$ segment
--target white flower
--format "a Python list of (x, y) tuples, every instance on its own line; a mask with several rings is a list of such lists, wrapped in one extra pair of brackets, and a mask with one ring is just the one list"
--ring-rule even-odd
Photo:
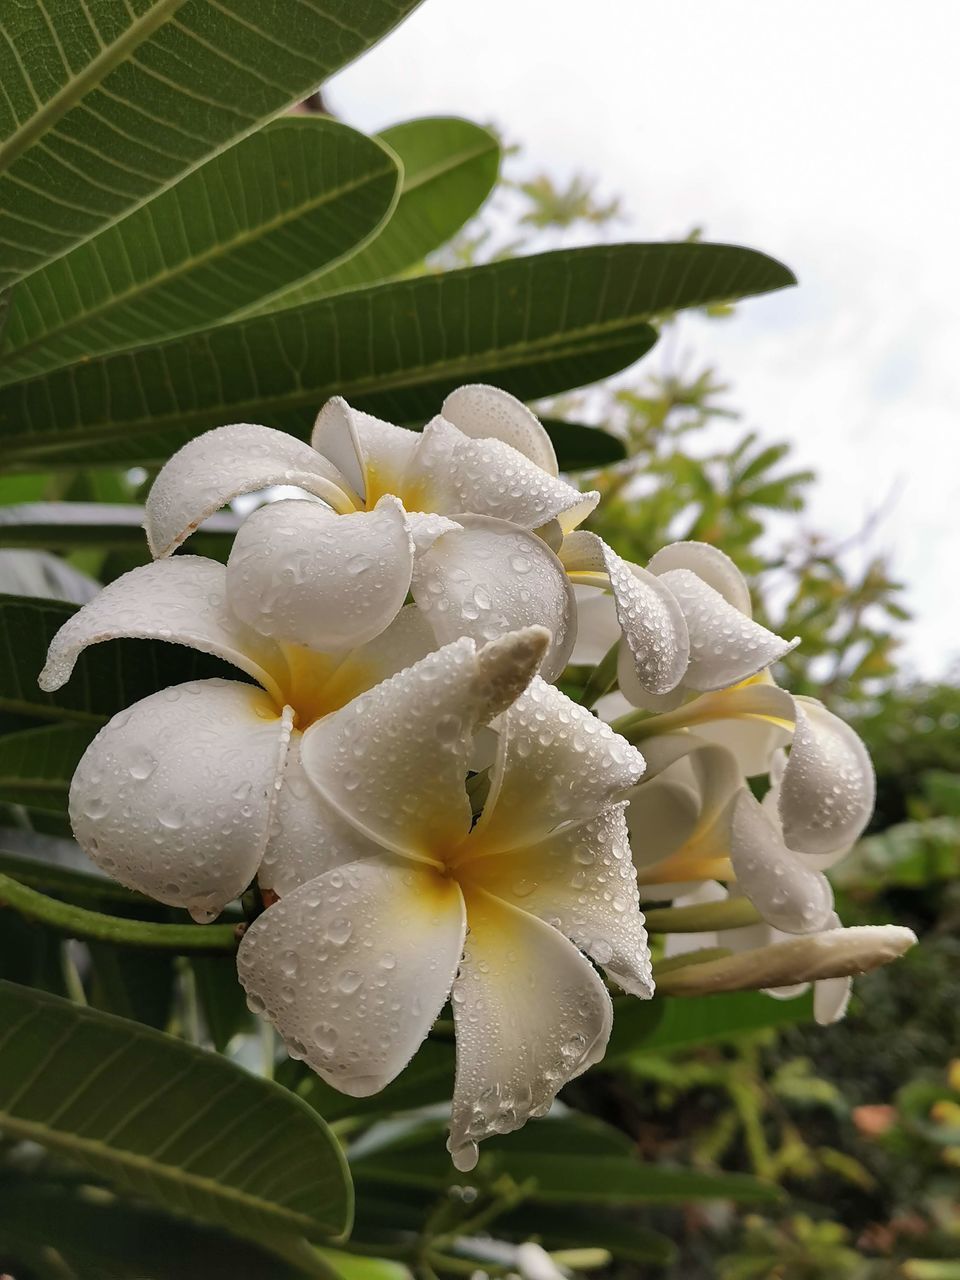
[[(449, 1146), (458, 1169), (473, 1168), (481, 1138), (519, 1128), (530, 1116), (544, 1113), (563, 1084), (602, 1057), (611, 1024), (611, 1001), (586, 952), (623, 988), (644, 997), (652, 994), (649, 955), (619, 796), (642, 774), (643, 757), (608, 727), (533, 674), (548, 637), (535, 627), (478, 648), (470, 637), (451, 643), (312, 726), (301, 740), (302, 769), (314, 789), (302, 796), (300, 830), (314, 832), (312, 844), (288, 840), (289, 859), (274, 859), (271, 873), (280, 898), (249, 928), (241, 944), (237, 965), (252, 1006), (275, 1023), (290, 1049), (336, 1088), (359, 1097), (380, 1090), (404, 1067), (450, 997), (457, 1033), (457, 1070)], [(476, 822), (465, 782), (479, 729), (492, 722), (498, 738), (485, 801)]]
[[(785, 641), (753, 620), (748, 586), (736, 566), (721, 550), (697, 541), (673, 543), (656, 552), (645, 569), (616, 558), (608, 573), (613, 598), (595, 591), (578, 597), (579, 631), (573, 661), (597, 663), (622, 633), (618, 665), (620, 694), (633, 706), (664, 713), (678, 707), (697, 693), (724, 689), (753, 677), (792, 650), (800, 641)], [(660, 647), (673, 672), (680, 668), (673, 682), (653, 680), (639, 658), (631, 629), (623, 621), (633, 595), (655, 591), (672, 601), (671, 620), (678, 613), (681, 627), (656, 618), (648, 603), (643, 614), (660, 633)], [(567, 538), (559, 554), (570, 572), (573, 553), (589, 535), (580, 533)], [(602, 585), (601, 581), (579, 571), (573, 580), (582, 586)], [(656, 652), (656, 646), (648, 643), (647, 652)], [(633, 607), (640, 611), (639, 597)], [(606, 549), (607, 559), (614, 554)]]
[[(89, 856), (116, 879), (167, 904), (186, 907), (198, 920), (210, 919), (249, 884), (274, 843), (270, 824), (295, 801), (297, 746), (303, 728), (434, 648), (434, 637), (415, 606), (401, 607), (410, 571), (409, 541), (401, 519), (391, 507), (348, 519), (328, 532), (349, 542), (348, 554), (366, 554), (372, 527), (380, 553), (362, 589), (348, 573), (337, 583), (341, 612), (330, 619), (304, 617), (271, 556), (247, 561), (245, 548), (273, 524), (273, 537), (287, 539), (286, 521), (305, 535), (289, 538), (307, 573), (326, 573), (326, 557), (344, 554), (342, 548), (310, 542), (300, 516), (325, 512), (300, 501), (267, 507), (243, 527), (229, 568), (201, 557), (179, 556), (138, 568), (116, 580), (69, 619), (53, 639), (39, 683), (48, 692), (66, 683), (84, 647), (123, 636), (173, 641), (221, 657), (258, 683), (203, 679), (162, 690), (113, 717), (92, 742), (77, 767), (70, 790), (70, 813), (75, 835)], [(342, 641), (347, 619), (367, 642), (323, 653), (280, 637), (319, 633)]]
[[(735, 880), (768, 924), (789, 933), (804, 933), (824, 928), (832, 910), (834, 896), (823, 872), (846, 854), (864, 829), (874, 806), (875, 778), (867, 751), (853, 730), (814, 699), (794, 698), (772, 685), (760, 683), (704, 697), (664, 719), (676, 730), (642, 740), (649, 767), (647, 779), (633, 790), (627, 818), (641, 881), (654, 886), (710, 879)], [(760, 741), (770, 747), (792, 720), (789, 755), (778, 745), (772, 752), (771, 786), (761, 805), (746, 786), (744, 765), (738, 751), (754, 763)], [(726, 721), (726, 747), (698, 736), (708, 720), (716, 732)], [(684, 721), (696, 727), (696, 733), (679, 726)]]
[[(623, 633), (634, 684), (658, 696), (670, 692), (688, 669), (690, 648), (683, 608), (666, 582), (624, 562), (594, 534), (573, 531), (600, 500), (597, 492), (583, 494), (560, 478), (552, 443), (538, 419), (518, 399), (492, 386), (469, 385), (452, 392), (422, 432), (407, 430), (354, 410), (340, 397), (329, 400), (318, 416), (309, 445), (267, 427), (241, 423), (217, 428), (189, 442), (161, 469), (147, 501), (145, 526), (154, 557), (170, 555), (203, 520), (236, 496), (272, 485), (294, 485), (323, 500), (336, 512), (369, 511), (388, 494), (404, 503), (420, 555), (412, 584), (414, 599), (428, 613), (441, 643), (467, 634), (482, 642), (540, 620), (554, 633), (554, 651), (544, 669), (548, 678), (559, 674), (574, 644), (578, 620), (572, 582), (613, 592), (612, 617)], [(458, 526), (459, 536), (434, 540), (438, 533)], [(506, 542), (506, 529), (515, 526), (512, 546)], [(770, 634), (754, 626), (749, 636)]]

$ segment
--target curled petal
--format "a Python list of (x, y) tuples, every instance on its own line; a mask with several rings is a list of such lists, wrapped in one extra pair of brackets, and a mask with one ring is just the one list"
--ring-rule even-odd
[(807, 855), (827, 859), (826, 865), (847, 851), (864, 830), (872, 812), (875, 799), (875, 776), (867, 749), (854, 730), (813, 699), (796, 698), (796, 726), (790, 751), (779, 787), (779, 808), (785, 839), (790, 847)]
[(671, 570), (689, 570), (720, 594), (725, 600), (740, 612), (750, 617), (752, 613), (750, 594), (745, 579), (733, 560), (717, 547), (698, 541), (683, 541), (667, 545), (654, 554), (647, 566), (650, 573), (659, 575)]
[(650, 956), (623, 813), (625, 805), (613, 805), (596, 818), (553, 836), (542, 842), (510, 853), (477, 858), (462, 869), (469, 882), (556, 927), (606, 970), (610, 977), (629, 993), (648, 999), (653, 993)]
[(702, 691), (717, 689), (738, 683), (766, 668), (796, 647), (800, 640), (785, 641), (752, 620), (726, 601), (722, 595), (688, 569), (673, 569), (663, 573), (660, 578), (676, 597), (686, 620), (690, 642), (690, 664), (683, 681), (688, 687)]
[(400, 610), (409, 588), (413, 562), (413, 548), (402, 507), (395, 499), (386, 498), (372, 511), (339, 516), (317, 503), (294, 500), (276, 502), (258, 509), (243, 523), (235, 539), (227, 567), (227, 594), (234, 613), (259, 633), (325, 652), (362, 645), (383, 631)]
[(556, 477), (559, 471), (556, 455), (549, 436), (534, 413), (518, 399), (500, 388), (483, 384), (471, 384), (460, 387), (447, 396), (441, 408), (441, 416), (465, 435), (475, 439), (496, 438), (513, 447), (550, 475)]
[[(800, 983), (830, 981), (864, 973), (897, 959), (917, 942), (912, 930), (890, 925), (832, 929), (704, 963), (687, 965), (664, 974), (658, 981), (660, 992), (678, 995), (712, 994), (724, 992), (788, 987)], [(831, 989), (822, 1010), (825, 1016), (831, 1011), (836, 1015), (836, 989)]]
[(624, 561), (595, 534), (581, 531), (567, 535), (561, 548), (560, 557), (567, 571), (579, 581), (583, 576), (607, 578), (613, 593), (618, 621), (632, 659), (637, 680), (646, 692), (661, 695), (672, 691), (684, 676), (689, 658), (689, 643), (686, 622), (674, 595), (657, 577)]
[(702, 695), (686, 705), (683, 715), (684, 724), (695, 726), (697, 737), (724, 747), (735, 756), (744, 775), (750, 777), (769, 772), (777, 751), (791, 740), (795, 721), (794, 701), (791, 695), (763, 675), (736, 687)]
[(469, 931), (463, 962), (452, 991), (457, 1043), (457, 1067), (448, 1147), (456, 1168), (466, 1172), (475, 1166), (478, 1156), (477, 1144), (486, 1137), (519, 1129), (529, 1117), (545, 1114), (562, 1086), (603, 1057), (612, 1024), (612, 1003), (602, 981), (582, 954), (556, 930), (533, 916), (476, 888), (466, 891)]
[(163, 639), (221, 657), (255, 679), (282, 701), (281, 686), (285, 679), (286, 665), (279, 647), (238, 620), (227, 607), (226, 571), (223, 565), (205, 558), (184, 555), (133, 569), (108, 585), (59, 629), (50, 646), (45, 666), (39, 678), (40, 687), (49, 692), (61, 687), (70, 677), (78, 656), (89, 645), (117, 638)]
[(566, 664), (576, 636), (576, 612), (572, 586), (559, 560), (539, 537), (508, 522), (481, 516), (459, 516), (462, 527), (442, 535), (417, 561), (412, 587), (415, 600), (429, 620), (440, 643), (446, 643), (466, 634), (481, 643), (530, 625), (545, 625), (552, 635), (550, 649), (544, 661), (544, 677), (554, 680)]
[(98, 734), (79, 763), (70, 789), (70, 816), (76, 838), (87, 854), (117, 881), (170, 905), (185, 907), (200, 920), (211, 919), (255, 877), (266, 843), (272, 806), (290, 732), (291, 716), (279, 715), (270, 697), (258, 688), (229, 681), (200, 680), (162, 690), (114, 717)]
[(699, 798), (694, 787), (679, 780), (663, 777), (657, 777), (642, 783), (631, 791), (627, 817), (628, 828), (635, 866), (639, 868), (650, 867), (680, 850), (690, 841), (697, 827), (700, 813)]
[[(745, 788), (738, 793), (732, 812), (730, 844), (730, 856), (739, 887), (769, 924), (785, 932), (793, 934), (814, 932), (824, 927), (833, 910), (833, 892), (825, 876), (805, 865), (802, 858), (787, 848), (776, 825), (749, 792)], [(779, 985), (764, 982), (762, 986)]]
[(466, 637), (433, 653), (312, 726), (304, 735), (301, 751), (305, 772), (315, 787), (356, 829), (390, 850), (420, 858), (432, 858), (456, 848), (469, 832), (473, 814), (463, 785), (476, 728), (502, 710), (502, 697), (516, 694), (537, 668), (547, 637), (540, 628), (500, 640), (491, 655), (479, 656), (472, 640)]
[(842, 1020), (846, 1014), (852, 993), (852, 979), (849, 975), (820, 979), (814, 985), (814, 1019), (821, 1026), (831, 1025)]
[(208, 431), (185, 444), (161, 469), (150, 491), (145, 508), (145, 526), (150, 550), (155, 558), (170, 555), (200, 523), (236, 497), (274, 485), (296, 486), (326, 501), (337, 511), (348, 511), (358, 503), (343, 475), (303, 442), (283, 432), (255, 424), (232, 424)]
[(639, 779), (645, 766), (642, 755), (613, 730), (538, 676), (496, 724), (500, 735), (488, 799), (470, 841), (470, 854), (516, 849), (542, 839), (563, 825), (583, 822), (598, 815)]
[(273, 812), (268, 841), (261, 861), (257, 878), (260, 887), (284, 897), (308, 881), (314, 880), (329, 870), (382, 853), (380, 847), (363, 836), (322, 799), (306, 778), (300, 757), (301, 734), (295, 730), (291, 736)]
[(373, 858), (332, 870), (296, 889), (266, 910), (245, 933), (238, 954), (238, 972), (252, 1009), (268, 1018), (284, 1039), (292, 1056), (303, 1059), (330, 1085), (356, 1098), (377, 1093), (403, 1069), (426, 1035), (448, 997), (462, 951), (466, 925), (462, 894), (456, 883), (425, 868)]
[(585, 494), (543, 470), (516, 449), (494, 438), (472, 439), (439, 416), (425, 426), (416, 457), (409, 470), (405, 492), (410, 507), (455, 516), (461, 512), (493, 516), (532, 530), (561, 515), (564, 522), (582, 520), (598, 504), (599, 493)]
[(570, 657), (572, 663), (595, 665), (601, 661), (612, 646), (620, 640), (622, 634), (613, 597), (605, 590), (575, 584), (574, 590), (577, 612), (577, 633), (575, 645)]
[(311, 439), (313, 449), (341, 471), (369, 508), (385, 493), (401, 495), (404, 491), (406, 471), (419, 443), (419, 434), (394, 425), (352, 408), (342, 397), (332, 397), (322, 408), (315, 422)]

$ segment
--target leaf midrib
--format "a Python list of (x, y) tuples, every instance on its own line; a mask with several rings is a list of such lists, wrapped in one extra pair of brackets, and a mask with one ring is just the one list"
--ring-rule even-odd
[[(177, 267), (152, 277), (147, 281), (105, 300), (101, 305), (80, 314), (67, 323), (46, 331), (37, 338), (21, 346), (9, 348), (2, 356), (14, 368), (20, 358), (39, 348), (43, 349), (59, 336), (85, 326), (98, 317), (126, 304), (132, 299), (146, 295), (193, 271), (206, 265), (301, 217), (305, 211), (314, 210), (380, 179), (391, 172), (389, 163), (384, 168), (355, 181), (343, 185), (330, 192), (324, 192), (322, 198), (305, 201), (266, 223), (262, 223), (229, 241), (214, 246), (203, 254), (186, 260)], [(108, 230), (116, 229), (121, 223), (114, 223)]]
[(89, 90), (100, 83), (128, 54), (157, 30), (181, 7), (185, 0), (157, 0), (156, 4), (129, 25), (118, 39), (106, 47), (48, 100), (0, 146), (0, 174), (7, 170), (35, 141), (46, 133), (83, 98)]

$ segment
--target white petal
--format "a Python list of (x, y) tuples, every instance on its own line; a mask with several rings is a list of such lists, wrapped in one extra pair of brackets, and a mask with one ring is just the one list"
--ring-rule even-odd
[(603, 1056), (612, 1024), (612, 1005), (604, 984), (587, 960), (559, 932), (530, 915), (477, 889), (467, 892), (468, 935), (463, 962), (452, 993), (457, 1042), (457, 1065), (449, 1145), (455, 1167), (466, 1172), (477, 1164), (477, 1143), (491, 1134), (512, 1132), (530, 1117), (545, 1114), (560, 1088)]
[(693, 786), (665, 777), (657, 777), (642, 783), (631, 791), (627, 817), (634, 862), (638, 868), (652, 866), (682, 848), (691, 838), (697, 827), (700, 811), (699, 797)]
[(221, 657), (254, 678), (280, 699), (286, 670), (284, 657), (276, 645), (239, 621), (228, 609), (226, 595), (226, 571), (223, 565), (205, 558), (184, 555), (136, 568), (112, 582), (62, 626), (51, 643), (45, 666), (39, 678), (40, 687), (49, 693), (68, 681), (79, 654), (89, 645), (117, 638), (163, 639)]
[(832, 889), (825, 876), (805, 865), (800, 857), (787, 848), (776, 826), (749, 792), (744, 789), (738, 794), (732, 813), (730, 854), (739, 887), (748, 897), (766, 921), (787, 933), (809, 933), (823, 928), (833, 909)]
[(570, 659), (573, 663), (595, 665), (600, 662), (609, 650), (622, 637), (614, 599), (609, 591), (575, 584), (574, 590), (577, 612), (577, 637)]
[(472, 816), (464, 784), (475, 729), (499, 711), (530, 678), (542, 655), (547, 633), (541, 629), (500, 640), (492, 653), (477, 653), (473, 640), (463, 637), (382, 683), (308, 729), (301, 744), (304, 769), (323, 797), (360, 831), (389, 849), (423, 858), (443, 857), (460, 844), (471, 828)]
[(689, 658), (689, 641), (684, 616), (672, 592), (655, 576), (624, 561), (595, 534), (582, 531), (567, 535), (561, 548), (560, 557), (568, 572), (574, 575), (603, 576), (609, 581), (614, 597), (618, 621), (632, 658), (637, 679), (646, 691), (659, 695), (670, 693), (684, 676)]
[(354, 409), (341, 397), (333, 397), (322, 407), (314, 425), (311, 442), (314, 449), (344, 474), (369, 508), (385, 493), (403, 495), (407, 468), (416, 451), (419, 441), (419, 433), (389, 423)]
[(409, 588), (413, 564), (413, 548), (402, 507), (395, 499), (384, 498), (374, 511), (339, 516), (317, 503), (295, 500), (275, 502), (259, 509), (246, 519), (236, 536), (226, 569), (229, 604), (238, 617), (261, 633), (324, 652), (360, 645), (381, 633), (400, 610)]
[(599, 493), (585, 494), (543, 470), (511, 446), (495, 439), (473, 440), (444, 419), (436, 417), (424, 428), (419, 449), (409, 469), (405, 494), (408, 507), (456, 516), (460, 513), (487, 515), (510, 521), (530, 530), (567, 513), (571, 519), (581, 520), (598, 504)]
[(300, 756), (301, 733), (294, 731), (288, 749), (273, 814), (269, 836), (257, 876), (260, 887), (283, 897), (332, 869), (379, 854), (380, 847), (362, 835), (321, 798), (304, 773)]
[(210, 430), (188, 442), (161, 469), (150, 491), (145, 507), (145, 529), (153, 557), (169, 556), (201, 522), (236, 497), (274, 485), (296, 486), (323, 499), (337, 510), (351, 510), (356, 504), (348, 482), (307, 444), (286, 433), (255, 424), (234, 424)]
[(752, 613), (752, 608), (749, 589), (741, 572), (732, 559), (717, 547), (699, 541), (684, 541), (667, 545), (654, 554), (647, 567), (651, 573), (659, 575), (671, 570), (682, 569), (691, 571), (721, 595), (732, 606), (749, 617)]
[(626, 644), (622, 644), (618, 654), (617, 674), (619, 689), (632, 708), (637, 708), (660, 714), (675, 710), (691, 698), (691, 691), (682, 683), (668, 693), (660, 695), (651, 693), (645, 689), (638, 675), (632, 653)]
[(238, 952), (238, 972), (253, 1010), (266, 1016), (281, 1033), (292, 1055), (303, 1059), (327, 1082), (350, 1096), (361, 1097), (378, 1092), (403, 1069), (426, 1035), (448, 997), (462, 951), (466, 924), (462, 895), (456, 883), (425, 868), (381, 858), (345, 865), (310, 881), (275, 903), (247, 930)]
[(604, 968), (625, 991), (648, 999), (653, 993), (650, 956), (623, 813), (624, 805), (613, 805), (596, 818), (551, 837), (540, 843), (507, 853), (477, 858), (462, 866), (461, 875), (474, 884), (553, 925)]
[(272, 803), (290, 731), (290, 715), (280, 716), (271, 698), (260, 689), (230, 681), (200, 680), (162, 690), (114, 717), (97, 735), (78, 765), (70, 790), (70, 815), (76, 839), (92, 859), (115, 879), (164, 903), (186, 907), (200, 918), (210, 918), (245, 889), (256, 874), (267, 840)]
[(408, 528), (414, 543), (415, 554), (420, 554), (428, 550), (442, 534), (462, 528), (460, 524), (446, 517), (424, 512), (407, 512), (406, 516)]
[(796, 698), (796, 728), (779, 791), (779, 808), (786, 841), (790, 847), (803, 853), (822, 858), (845, 852), (858, 839), (870, 818), (875, 800), (875, 775), (866, 747), (853, 730), (819, 703), (811, 699)]
[(556, 478), (559, 470), (556, 456), (550, 437), (534, 413), (518, 399), (502, 389), (484, 384), (471, 384), (460, 387), (445, 398), (440, 415), (466, 435), (475, 439), (496, 438), (513, 447), (550, 475)]
[(747, 679), (781, 658), (798, 644), (799, 640), (785, 641), (752, 620), (728, 602), (694, 573), (684, 568), (663, 572), (661, 579), (676, 597), (686, 620), (690, 639), (690, 665), (683, 682), (689, 687), (702, 691), (722, 688)]
[(853, 982), (850, 976), (821, 979), (814, 984), (814, 1019), (821, 1026), (831, 1025), (842, 1020), (846, 1013), (852, 993)]
[(750, 777), (769, 772), (776, 752), (791, 740), (795, 720), (794, 703), (790, 694), (776, 686), (768, 678), (758, 677), (755, 682), (703, 695), (688, 704), (684, 711), (684, 723), (695, 726), (697, 737), (724, 747), (735, 756), (744, 775)]
[(489, 852), (515, 849), (542, 839), (562, 825), (584, 822), (598, 815), (640, 778), (644, 768), (643, 756), (608, 726), (537, 676), (526, 691), (498, 721), (500, 740), (487, 803), (470, 840)]
[(463, 527), (445, 534), (417, 559), (412, 586), (414, 598), (430, 622), (441, 645), (467, 634), (480, 644), (532, 624), (545, 625), (552, 634), (552, 642), (544, 664), (544, 677), (554, 680), (566, 664), (576, 636), (576, 612), (572, 586), (557, 556), (534, 534), (502, 520), (472, 516), (460, 516)]

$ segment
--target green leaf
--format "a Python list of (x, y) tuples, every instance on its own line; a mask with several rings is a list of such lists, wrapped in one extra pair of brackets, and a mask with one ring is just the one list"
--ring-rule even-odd
[(188, 680), (218, 676), (240, 681), (245, 678), (230, 665), (183, 646), (152, 641), (122, 640), (95, 647), (82, 655), (68, 685), (52, 694), (41, 693), (36, 682), (49, 643), (60, 626), (76, 611), (75, 607), (58, 601), (0, 595), (0, 726), (6, 728), (3, 714), (35, 720), (77, 721), (97, 727), (118, 712), (152, 692)]
[(96, 732), (94, 724), (65, 724), (39, 727), (0, 736), (0, 800), (47, 812), (66, 813), (69, 787), (76, 766)]
[(0, 57), (0, 239), (5, 247), (0, 289), (35, 271), (147, 203), (187, 173), (254, 131), (260, 124), (315, 89), (322, 80), (379, 39), (414, 8), (417, 0), (367, 0), (361, 7), (349, 0), (137, 0), (124, 4), (87, 4), (80, 0), (59, 0), (53, 5), (33, 4), (6, 6)]
[(554, 446), (560, 468), (567, 471), (572, 471), (604, 467), (623, 460), (626, 456), (625, 444), (619, 439), (599, 428), (547, 417), (541, 420)]
[(373, 232), (391, 209), (401, 179), (396, 162), (384, 146), (331, 119), (299, 117), (277, 121), (213, 160), (143, 207), (22, 282), (15, 290), (2, 345), (2, 381), (31, 376), (84, 357), (147, 343), (218, 323), (223, 317), (300, 278), (308, 270), (339, 260)]
[[(10, 876), (21, 883), (66, 899), (98, 904), (117, 902), (135, 908), (157, 905), (142, 895), (126, 888), (100, 874), (82, 871), (56, 863), (52, 859), (64, 842), (54, 840), (51, 844), (50, 861), (37, 859), (6, 850), (0, 850), (0, 874)], [(39, 838), (31, 833), (31, 844), (39, 843)], [(8, 832), (4, 838), (9, 842), (12, 837)], [(78, 859), (82, 856), (74, 845)]]
[[(0, 548), (38, 548), (67, 553), (89, 548), (142, 555), (144, 563), (151, 559), (144, 532), (144, 507), (135, 504), (82, 502), (30, 502), (12, 506), (0, 506)], [(241, 519), (222, 512), (206, 521), (204, 528), (192, 534), (191, 553), (226, 560)]]
[(618, 998), (615, 1002), (614, 1026), (606, 1054), (598, 1069), (614, 1068), (635, 1053), (669, 1052), (702, 1044), (733, 1039), (740, 1035), (768, 1028), (812, 1020), (812, 996), (808, 994), (792, 1000), (778, 1001), (757, 991), (689, 998), (658, 998), (651, 1002), (638, 1001), (630, 997)]
[(359, 1116), (387, 1115), (415, 1109), (448, 1099), (452, 1096), (454, 1076), (454, 1052), (452, 1044), (429, 1040), (421, 1046), (412, 1062), (397, 1078), (376, 1094), (359, 1098), (349, 1097), (334, 1089), (312, 1072), (304, 1072), (295, 1092), (329, 1120)]
[(227, 1060), (143, 1026), (4, 981), (0, 984), (0, 1128), (10, 1137), (28, 1139), (76, 1161), (124, 1190), (158, 1201), (166, 1207), (254, 1237), (285, 1233), (314, 1238), (342, 1234), (350, 1224), (352, 1200), (349, 1176), (338, 1145), (316, 1113), (278, 1085), (250, 1075)]
[(713, 245), (615, 245), (566, 250), (373, 287), (183, 337), (157, 346), (106, 356), (0, 388), (0, 443), (8, 467), (33, 463), (158, 462), (197, 433), (227, 421), (258, 421), (306, 436), (320, 404), (332, 394), (342, 394), (358, 408), (400, 423), (421, 423), (434, 415), (447, 392), (467, 381), (492, 381), (524, 399), (538, 398), (606, 377), (639, 359), (657, 338), (642, 318), (667, 304), (695, 306), (714, 295), (760, 293), (789, 284), (793, 276), (778, 263), (753, 251)]
[(127, 1203), (97, 1189), (21, 1180), (0, 1182), (0, 1249), (7, 1264), (11, 1254), (16, 1265), (26, 1267), (28, 1258), (54, 1248), (77, 1276), (90, 1280), (188, 1280), (301, 1280), (306, 1272), (286, 1264), (246, 1240), (241, 1241), (223, 1231), (166, 1214), (146, 1205)]
[(580, 1208), (575, 1205), (556, 1206), (532, 1204), (524, 1204), (517, 1210), (497, 1218), (494, 1229), (497, 1237), (521, 1242), (535, 1236), (550, 1251), (568, 1248), (597, 1247), (607, 1249), (614, 1257), (629, 1261), (667, 1266), (675, 1259), (676, 1247), (669, 1238), (634, 1222), (628, 1215), (620, 1216), (594, 1208)]
[(403, 177), (399, 200), (387, 222), (365, 247), (340, 264), (327, 269), (251, 309), (257, 313), (295, 306), (332, 294), (393, 278), (421, 262), (426, 256), (446, 243), (479, 210), (497, 181), (501, 149), (495, 135), (471, 122), (451, 116), (412, 120), (387, 129), (378, 136), (402, 161)]

